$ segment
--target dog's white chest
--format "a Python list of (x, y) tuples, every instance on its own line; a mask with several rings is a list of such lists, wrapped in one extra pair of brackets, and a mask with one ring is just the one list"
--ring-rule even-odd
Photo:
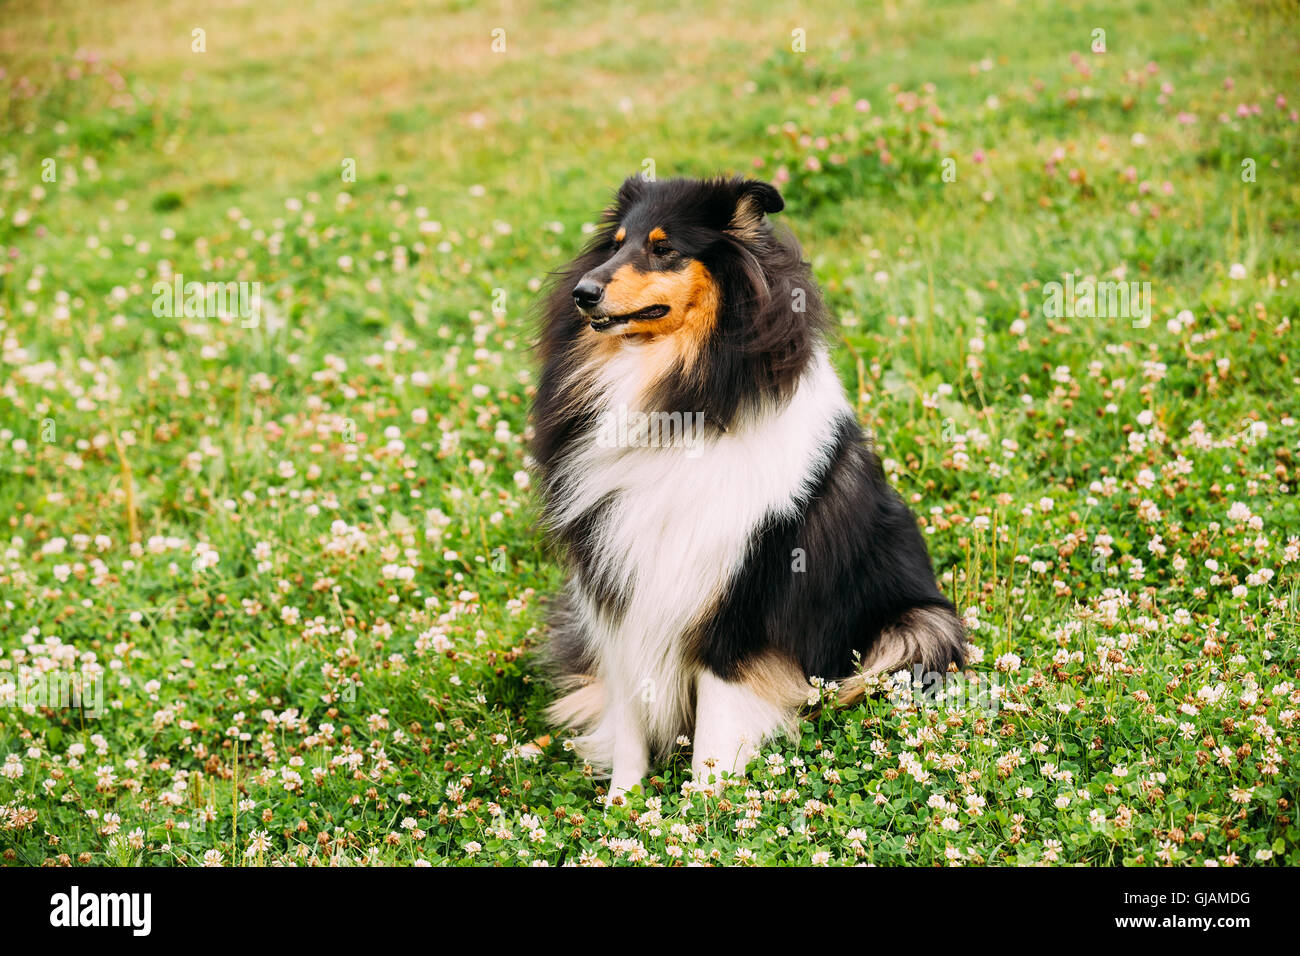
[(620, 613), (602, 610), (592, 596), (579, 594), (603, 679), (656, 709), (681, 710), (694, 677), (683, 669), (682, 638), (718, 604), (734, 573), (743, 565), (756, 532), (769, 517), (793, 514), (812, 489), (830, 453), (838, 420), (846, 408), (842, 387), (824, 354), (813, 362), (792, 398), (783, 406), (752, 416), (725, 434), (665, 447), (610, 447), (608, 438), (593, 441), (565, 464), (575, 492), (565, 504), (559, 520), (571, 522), (604, 501), (599, 522), (590, 529), (587, 545), (598, 578), (620, 594)]

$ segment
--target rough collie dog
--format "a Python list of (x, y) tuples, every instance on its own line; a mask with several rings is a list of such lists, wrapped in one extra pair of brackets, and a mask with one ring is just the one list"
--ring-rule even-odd
[(623, 184), (587, 249), (557, 277), (546, 303), (540, 348), (543, 370), (534, 406), (534, 440), (547, 528), (562, 543), (570, 574), (549, 621), (549, 648), (565, 692), (548, 713), (555, 722), (579, 730), (578, 749), (595, 768), (611, 774), (610, 797), (630, 790), (683, 734), (693, 738), (693, 771), (705, 783), (742, 772), (765, 738), (793, 725), (815, 691), (808, 678), (840, 681), (842, 700), (861, 692), (864, 674), (915, 665), (942, 672), (964, 660), (965, 631), (941, 592), (915, 519), (884, 478), (827, 355), (824, 308), (809, 268), (793, 238), (776, 234), (766, 218), (785, 206), (778, 191), (768, 183), (738, 179), (646, 181), (634, 177)]

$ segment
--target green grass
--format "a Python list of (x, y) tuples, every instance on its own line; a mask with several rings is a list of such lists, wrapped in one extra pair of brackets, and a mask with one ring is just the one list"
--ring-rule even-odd
[[(1043, 4), (901, 2), (804, 14), (737, 1), (707, 16), (675, 1), (604, 19), (553, 2), (525, 15), (458, 4), (325, 0), (308, 12), (131, 1), (106, 7), (6, 1), (0, 29), (0, 131), (0, 696), (0, 825), (6, 864), (394, 863), (1127, 864), (1299, 864), (1297, 716), (1300, 711), (1300, 459), (1297, 284), (1300, 279), (1300, 35), (1291, 3)], [(882, 695), (856, 708), (810, 714), (797, 738), (770, 744), (742, 784), (715, 798), (691, 791), (686, 748), (623, 807), (603, 808), (603, 788), (540, 716), (549, 693), (532, 656), (560, 567), (537, 533), (526, 456), (533, 306), (546, 275), (569, 258), (619, 181), (651, 160), (658, 177), (744, 171), (781, 183), (793, 229), (844, 326), (834, 357), (896, 485), (921, 517), (943, 585), (973, 628), (967, 684), (984, 696), (944, 708)], [(1046, 317), (1043, 286), (1066, 275), (1151, 283), (1152, 320)], [(153, 287), (175, 271), (196, 282), (257, 281), (267, 306), (254, 328), (236, 316), (156, 317)], [(14, 685), (102, 674), (103, 712), (17, 700)], [(206, 29), (206, 53), (190, 52), (193, 29)]]

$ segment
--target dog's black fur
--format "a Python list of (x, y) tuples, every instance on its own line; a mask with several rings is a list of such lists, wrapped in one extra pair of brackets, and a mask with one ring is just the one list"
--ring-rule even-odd
[[(721, 290), (718, 317), (699, 360), (689, 372), (680, 364), (653, 389), (651, 405), (662, 411), (703, 410), (708, 428), (726, 433), (748, 412), (788, 400), (823, 340), (828, 319), (817, 286), (795, 240), (774, 231), (765, 215), (783, 209), (783, 200), (772, 185), (738, 179), (644, 181), (633, 177), (622, 186), (588, 247), (556, 277), (547, 301), (539, 346), (543, 367), (534, 407), (532, 452), (540, 470), (547, 517), (570, 492), (557, 467), (588, 440), (600, 398), (573, 387), (575, 365), (583, 360), (577, 342), (589, 320), (574, 304), (575, 286), (614, 255), (616, 229), (665, 228), (682, 257), (703, 262)], [(835, 426), (833, 448), (793, 515), (770, 518), (753, 534), (746, 559), (720, 602), (685, 641), (698, 663), (730, 680), (761, 652), (778, 650), (797, 662), (806, 676), (842, 680), (871, 659), (914, 662), (938, 671), (964, 661), (965, 638), (952, 604), (940, 593), (925, 543), (912, 514), (887, 483), (879, 460), (846, 405)], [(578, 581), (610, 615), (620, 615), (634, 582), (607, 580), (591, 557), (589, 543), (601, 527), (604, 501), (575, 521), (555, 529)], [(561, 605), (554, 620), (553, 650), (569, 673), (590, 673), (594, 661), (573, 615)], [(899, 645), (890, 656), (877, 645), (891, 641)], [(801, 548), (805, 571), (791, 568)]]

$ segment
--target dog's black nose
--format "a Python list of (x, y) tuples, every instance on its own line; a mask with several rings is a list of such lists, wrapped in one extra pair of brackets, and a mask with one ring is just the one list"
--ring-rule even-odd
[(604, 287), (594, 281), (584, 278), (577, 285), (574, 290), (573, 295), (576, 304), (581, 308), (591, 308), (600, 302), (604, 294)]

